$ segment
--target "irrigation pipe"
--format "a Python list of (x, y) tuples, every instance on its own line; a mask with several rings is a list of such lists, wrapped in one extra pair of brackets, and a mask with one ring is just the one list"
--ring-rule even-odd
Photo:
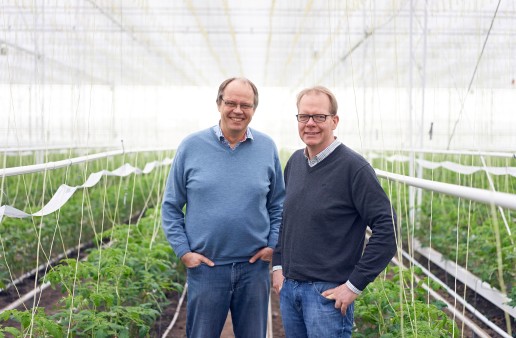
[(186, 282), (183, 289), (183, 292), (178, 303), (174, 316), (171, 322), (162, 336), (162, 338), (166, 338), (171, 330), (175, 324), (179, 315), (181, 307), (187, 292), (188, 285)]
[(377, 169), (375, 169), (377, 176), (427, 190), (463, 198), (470, 200), (487, 204), (492, 204), (513, 210), (516, 210), (516, 195), (502, 192), (496, 192), (475, 188), (462, 186), (446, 183), (417, 178), (391, 173)]

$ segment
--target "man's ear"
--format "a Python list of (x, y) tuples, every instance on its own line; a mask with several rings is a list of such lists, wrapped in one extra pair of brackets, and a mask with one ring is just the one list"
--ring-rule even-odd
[(334, 115), (333, 117), (332, 115), (333, 126), (332, 130), (335, 130), (336, 129), (339, 122), (339, 117), (338, 115)]

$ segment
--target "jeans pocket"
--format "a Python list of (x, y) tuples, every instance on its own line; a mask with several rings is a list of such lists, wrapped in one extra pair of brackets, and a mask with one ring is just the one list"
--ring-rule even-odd
[(196, 266), (187, 268), (187, 273), (195, 273), (199, 272), (202, 268), (203, 264), (204, 265), (206, 264), (202, 263)]
[(269, 266), (271, 262), (270, 261), (266, 261), (261, 259), (258, 260), (264, 264), (264, 265)]
[(329, 282), (314, 282), (313, 281), (312, 286), (314, 290), (320, 297), (329, 301), (326, 297), (322, 296), (322, 293), (327, 290), (337, 287), (341, 284), (337, 283)]

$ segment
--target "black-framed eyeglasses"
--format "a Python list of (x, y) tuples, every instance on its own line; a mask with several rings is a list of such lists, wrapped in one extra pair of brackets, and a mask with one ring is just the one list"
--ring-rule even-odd
[(222, 98), (221, 99), (222, 101), (227, 107), (232, 108), (237, 108), (239, 105), (242, 110), (250, 110), (254, 108), (254, 105), (249, 104), (245, 103), (239, 103), (232, 101), (227, 101)]
[(312, 115), (304, 114), (297, 114), (296, 117), (298, 122), (304, 123), (308, 123), (309, 119), (312, 118), (314, 122), (318, 123), (322, 123), (325, 122), (328, 116), (333, 116), (333, 114), (316, 114)]

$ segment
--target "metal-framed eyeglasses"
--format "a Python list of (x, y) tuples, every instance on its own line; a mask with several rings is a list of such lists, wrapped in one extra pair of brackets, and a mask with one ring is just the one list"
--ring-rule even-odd
[(233, 109), (238, 107), (239, 105), (242, 110), (247, 111), (245, 110), (250, 110), (254, 108), (254, 105), (253, 105), (246, 103), (239, 103), (232, 101), (225, 100), (222, 98), (221, 97), (222, 102), (228, 107)]
[(309, 119), (312, 118), (315, 123), (321, 123), (325, 122), (328, 116), (335, 116), (332, 114), (316, 114), (312, 115), (306, 114), (297, 114), (296, 117), (298, 122), (304, 123), (308, 123)]

